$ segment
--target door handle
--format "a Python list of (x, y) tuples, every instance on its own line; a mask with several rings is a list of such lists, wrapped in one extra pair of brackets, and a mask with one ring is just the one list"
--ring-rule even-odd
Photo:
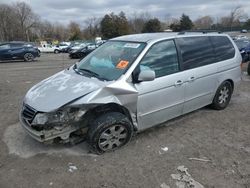
[(195, 79), (195, 77), (193, 76), (189, 78), (188, 81), (189, 82), (193, 82)]
[(183, 81), (181, 80), (179, 80), (175, 82), (175, 86), (181, 86), (183, 83)]

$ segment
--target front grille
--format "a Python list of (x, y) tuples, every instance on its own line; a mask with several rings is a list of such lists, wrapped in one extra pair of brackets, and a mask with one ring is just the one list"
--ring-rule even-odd
[(30, 123), (31, 123), (35, 116), (37, 112), (36, 110), (29, 106), (25, 104), (24, 105), (22, 111), (22, 115), (24, 119)]

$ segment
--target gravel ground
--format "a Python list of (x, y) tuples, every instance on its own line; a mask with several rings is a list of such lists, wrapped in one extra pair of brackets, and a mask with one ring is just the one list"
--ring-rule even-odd
[(18, 113), (21, 106), (22, 98), (30, 87), (41, 80), (73, 64), (77, 60), (69, 60), (66, 54), (43, 54), (38, 60), (32, 63), (20, 62), (12, 62), (0, 63), (0, 146), (0, 187), (33, 187), (109, 187), (137, 187), (148, 188), (157, 187), (162, 188), (175, 187), (179, 188), (183, 185), (194, 184), (195, 188), (203, 187), (210, 188), (250, 188), (250, 118), (249, 114), (250, 106), (250, 77), (243, 73), (243, 79), (238, 89), (234, 94), (228, 108), (222, 111), (215, 111), (208, 108), (204, 108), (175, 119), (155, 128), (150, 129), (135, 136), (129, 144), (117, 151), (98, 156), (90, 153), (86, 143), (82, 143), (75, 146), (68, 146), (60, 145), (48, 146), (37, 142), (31, 138), (23, 131), (18, 122)]

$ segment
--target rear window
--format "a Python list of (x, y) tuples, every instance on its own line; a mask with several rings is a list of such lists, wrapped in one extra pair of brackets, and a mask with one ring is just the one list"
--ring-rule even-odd
[(209, 37), (185, 37), (183, 38), (178, 38), (177, 41), (181, 51), (183, 62), (183, 69), (185, 70), (202, 66), (210, 64), (215, 62), (213, 47), (209, 39)]
[(211, 41), (214, 47), (214, 49), (216, 57), (216, 62), (221, 61), (233, 58), (235, 55), (235, 50), (233, 45), (229, 39), (228, 37), (222, 36), (213, 36), (215, 37), (211, 37)]

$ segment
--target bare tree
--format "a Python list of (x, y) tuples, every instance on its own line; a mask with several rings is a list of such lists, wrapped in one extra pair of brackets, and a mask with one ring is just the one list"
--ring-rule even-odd
[(243, 7), (239, 6), (238, 6), (231, 10), (231, 11), (229, 15), (221, 18), (220, 22), (222, 26), (230, 28), (231, 31), (233, 27), (239, 25), (241, 19), (246, 18), (247, 18), (247, 16), (244, 12), (244, 11)]
[(134, 12), (130, 17), (129, 19), (129, 23), (131, 30), (132, 33), (141, 33), (143, 29), (145, 23), (153, 17), (147, 12), (138, 13)]
[(37, 15), (32, 11), (31, 7), (24, 2), (18, 2), (14, 4), (13, 5), (14, 11), (16, 19), (19, 25), (20, 33), (22, 34), (22, 38), (28, 40), (26, 41), (30, 41), (30, 30), (38, 25), (39, 19), (38, 15)]
[(201, 17), (194, 21), (194, 25), (196, 29), (211, 29), (211, 27), (213, 23), (213, 18), (210, 16), (205, 16)]
[(100, 26), (101, 18), (99, 18), (92, 16), (94, 17), (90, 17), (86, 19), (85, 18), (85, 22), (84, 20), (86, 26), (83, 32), (86, 39), (90, 39), (96, 37), (100, 35)]
[(73, 40), (78, 40), (82, 38), (82, 34), (81, 32), (80, 25), (78, 23), (71, 21), (68, 27), (70, 35), (70, 38), (68, 39)]
[(0, 7), (0, 39), (1, 41), (5, 41), (14, 40), (16, 32), (16, 25), (17, 23), (15, 17), (13, 13), (13, 8), (11, 6), (3, 4), (1, 4)]

